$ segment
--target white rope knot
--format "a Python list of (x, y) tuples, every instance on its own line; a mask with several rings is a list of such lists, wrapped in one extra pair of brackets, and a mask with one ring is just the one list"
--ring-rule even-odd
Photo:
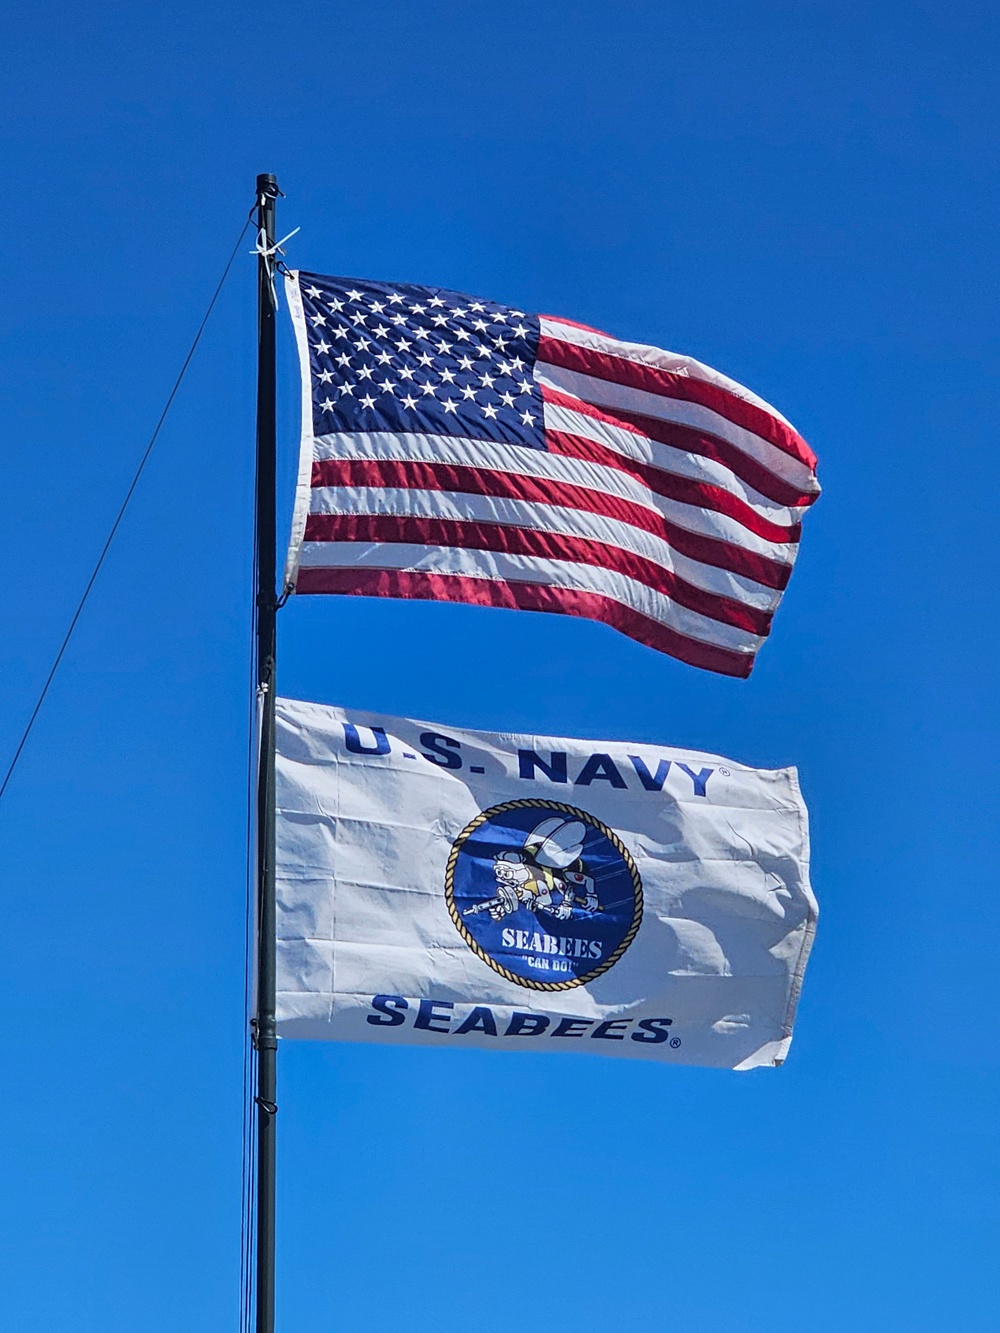
[(271, 303), (274, 310), (279, 308), (276, 288), (275, 275), (276, 268), (275, 257), (284, 254), (282, 246), (302, 229), (297, 227), (271, 246), (267, 245), (267, 239), (263, 228), (259, 228), (255, 249), (251, 253), (263, 258), (267, 264)]
[(259, 230), (254, 253), (270, 260), (277, 254), (284, 254), (282, 246), (301, 230), (301, 227), (296, 227), (283, 238), (272, 246), (267, 246), (266, 239), (263, 229)]

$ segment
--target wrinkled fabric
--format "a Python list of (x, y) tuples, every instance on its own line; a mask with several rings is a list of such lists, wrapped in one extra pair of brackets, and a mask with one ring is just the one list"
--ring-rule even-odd
[(504, 1050), (573, 1051), (691, 1065), (746, 1069), (785, 1061), (818, 911), (810, 883), (807, 814), (794, 769), (760, 770), (717, 756), (653, 744), (489, 733), (281, 699), (277, 701), (278, 1022), (283, 1038), (389, 1042)]

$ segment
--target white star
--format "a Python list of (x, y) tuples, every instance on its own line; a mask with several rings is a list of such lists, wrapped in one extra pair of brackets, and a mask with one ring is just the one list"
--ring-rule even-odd
[(498, 411), (497, 407), (491, 404), (487, 404), (482, 407), (483, 415), (492, 420), (496, 418)]
[(390, 363), (392, 359), (391, 354), (382, 351), (376, 358), (377, 362), (382, 365), (386, 365)]
[(322, 293), (320, 289), (314, 286), (313, 286), (306, 289), (307, 295), (314, 298), (320, 297)]
[(348, 335), (348, 330), (343, 327), (338, 327), (333, 331), (332, 335), (336, 340), (347, 339)]
[(340, 386), (340, 392), (342, 396), (353, 396), (355, 387), (357, 387), (352, 383), (345, 383)]
[(408, 394), (403, 397), (401, 401), (402, 405), (408, 409), (412, 410), (417, 404), (417, 399)]
[(502, 323), (506, 322), (506, 315), (500, 311), (495, 311), (492, 317), (493, 322), (498, 322)]
[(387, 379), (381, 382), (381, 387), (384, 393), (394, 393), (395, 385), (392, 381), (387, 378)]
[(395, 305), (402, 304), (403, 300), (402, 296), (397, 293), (393, 293), (389, 300), (389, 304)]
[(447, 368), (440, 371), (442, 383), (454, 383), (454, 372)]
[(390, 317), (390, 322), (396, 326), (405, 325), (405, 316), (397, 312)]
[(462, 388), (463, 399), (474, 400), (476, 391), (472, 386), (467, 385)]
[(501, 352), (505, 350), (507, 343), (505, 339), (501, 337), (495, 337), (492, 341), (497, 350)]
[(351, 301), (358, 301), (362, 299), (362, 292), (355, 290), (347, 290), (346, 295)]
[(444, 307), (447, 303), (439, 297), (436, 296), (429, 299), (428, 305), (432, 307)]
[(517, 336), (524, 337), (528, 335), (528, 330), (526, 326), (520, 323), (514, 327), (513, 331)]
[(450, 412), (454, 414), (457, 413), (457, 406), (456, 401), (449, 398), (442, 400), (442, 405), (446, 413)]
[(457, 318), (461, 318), (466, 315), (466, 311), (464, 308), (456, 306), (451, 308), (452, 315)]
[(407, 365), (403, 365), (398, 372), (401, 379), (412, 380), (414, 373), (413, 369)]
[(373, 408), (375, 404), (375, 398), (370, 395), (365, 395), (361, 400), (361, 406), (365, 408)]
[(333, 378), (333, 372), (328, 370), (319, 373), (317, 377), (320, 383), (330, 383)]
[(480, 376), (480, 382), (484, 388), (492, 388), (495, 382), (494, 378), (488, 374), (484, 374)]
[(332, 298), (334, 299), (327, 304), (331, 312), (336, 313), (340, 312), (343, 308), (344, 303), (338, 298)]
[(505, 405), (512, 408), (515, 404), (515, 397), (508, 392), (504, 392), (500, 396)]
[(510, 363), (504, 360), (499, 363), (500, 372), (504, 375), (510, 375), (512, 372), (512, 368)]
[(371, 306), (372, 311), (380, 315), (385, 309), (385, 303), (377, 301), (372, 301)]
[(400, 338), (396, 345), (400, 352), (404, 352), (410, 350), (413, 344), (408, 340), (404, 338)]
[(446, 327), (448, 322), (446, 315), (437, 314), (432, 319), (432, 323), (437, 327)]
[(483, 320), (476, 320), (472, 322), (474, 328), (481, 332), (485, 332), (488, 327), (488, 323)]
[(319, 354), (324, 355), (330, 350), (330, 345), (324, 339), (315, 345), (315, 349)]
[(522, 423), (528, 426), (533, 425), (535, 420), (534, 416), (530, 412), (526, 411), (521, 414), (520, 419)]
[(353, 318), (354, 325), (363, 325), (366, 323), (367, 315), (362, 312), (357, 312)]
[(512, 367), (518, 371), (522, 370), (524, 363), (520, 357), (513, 357), (510, 363)]
[(474, 363), (467, 355), (463, 355), (458, 361), (458, 365), (465, 371), (470, 371), (473, 367)]
[(336, 363), (346, 368), (350, 365), (350, 357), (345, 353), (343, 353), (335, 359)]
[(389, 331), (387, 326), (380, 324), (375, 327), (373, 331), (375, 336), (381, 338), (385, 338)]
[(422, 392), (425, 396), (434, 394), (435, 390), (435, 386), (429, 383), (426, 383), (420, 386)]
[(452, 348), (452, 345), (443, 340), (440, 340), (437, 345), (440, 352), (445, 355), (449, 354)]
[(483, 343), (478, 350), (478, 355), (480, 359), (490, 359), (494, 354), (492, 350)]
[(510, 314), (516, 318), (524, 318), (524, 312), (515, 309), (511, 309)]
[(466, 341), (470, 340), (471, 336), (467, 330), (461, 327), (456, 330), (456, 338), (460, 341)]
[(335, 407), (334, 400), (328, 397), (320, 403), (321, 408), (327, 411), (330, 411)]
[(410, 306), (411, 313), (419, 315), (425, 313), (426, 307), (419, 304), (415, 304)]
[(485, 310), (484, 304), (478, 301), (470, 302), (469, 309), (471, 310), (481, 312)]
[(373, 372), (373, 367), (369, 365), (365, 365), (360, 368), (358, 372), (359, 378), (368, 380), (372, 378)]
[(419, 364), (425, 367), (427, 367), (433, 364), (433, 358), (426, 353), (421, 353), (416, 359)]
[(370, 340), (362, 337), (355, 340), (355, 345), (359, 350), (364, 351), (368, 349), (371, 345)]
[(532, 394), (532, 384), (526, 379), (522, 379), (520, 382), (521, 393), (526, 394)]

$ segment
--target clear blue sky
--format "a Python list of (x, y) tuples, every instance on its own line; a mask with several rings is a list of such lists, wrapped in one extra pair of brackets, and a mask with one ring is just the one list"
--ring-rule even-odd
[[(284, 1044), (280, 1062), (279, 1328), (285, 1333), (603, 1332), (820, 1333), (996, 1330), (998, 1213), (996, 546), (998, 24), (994, 7), (971, 3), (504, 2), (37, 4), (7, 15), (3, 107), (5, 306), (0, 756), (8, 757), (247, 208), (257, 171), (277, 172), (292, 263), (324, 271), (438, 284), (569, 317), (694, 355), (741, 380), (785, 411), (818, 450), (825, 494), (808, 518), (800, 564), (750, 683), (709, 677), (588, 622), (442, 605), (314, 598), (282, 611), (280, 675), (284, 693), (465, 725), (671, 742), (766, 765), (798, 763), (812, 816), (820, 927), (788, 1066), (747, 1076), (562, 1057)], [(0, 812), (3, 891), (2, 1298), (5, 1326), (19, 1333), (235, 1333), (238, 1277), (245, 744), (254, 352), (253, 260), (243, 256), (221, 303)], [(292, 475), (297, 406), (291, 336), (281, 327), (282, 518)]]

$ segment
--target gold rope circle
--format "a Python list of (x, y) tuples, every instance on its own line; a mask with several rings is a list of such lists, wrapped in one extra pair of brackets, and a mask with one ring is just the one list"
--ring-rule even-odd
[[(489, 967), (514, 984), (541, 991), (561, 991), (588, 983), (612, 967), (629, 947), (640, 926), (643, 912), (643, 896), (641, 878), (630, 853), (615, 832), (589, 813), (567, 804), (540, 798), (525, 798), (502, 803), (483, 811), (470, 822), (454, 841), (446, 868), (445, 887), (448, 909), (455, 927), (468, 945)], [(632, 924), (625, 936), (607, 960), (590, 972), (578, 977), (559, 982), (536, 981), (519, 976), (493, 959), (479, 944), (466, 926), (455, 902), (454, 889), (454, 871), (463, 845), (476, 830), (496, 816), (514, 810), (527, 808), (547, 809), (579, 817), (595, 828), (611, 843), (622, 858), (631, 876), (635, 898)]]

